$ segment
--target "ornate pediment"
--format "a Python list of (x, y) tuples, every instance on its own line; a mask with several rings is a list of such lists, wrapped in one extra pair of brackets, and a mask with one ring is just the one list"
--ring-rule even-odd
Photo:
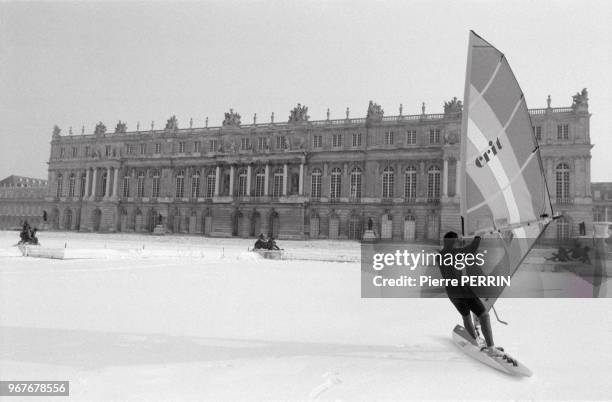
[(118, 134), (126, 133), (127, 129), (127, 124), (124, 122), (119, 121), (116, 126), (115, 129), (115, 133)]
[(104, 135), (106, 132), (106, 127), (100, 120), (100, 122), (96, 124), (94, 132), (95, 135)]
[(167, 130), (177, 130), (178, 128), (178, 121), (175, 115), (172, 115), (167, 121), (165, 128)]
[(458, 114), (462, 112), (462, 101), (457, 99), (457, 97), (453, 97), (453, 99), (447, 102), (444, 102), (444, 114)]
[(372, 121), (381, 121), (384, 115), (384, 111), (381, 106), (371, 100), (370, 99), (367, 113), (367, 117), (366, 115), (367, 120)]
[(296, 107), (290, 111), (289, 119), (288, 122), (291, 123), (303, 123), (308, 121), (310, 116), (308, 114), (308, 107), (304, 105), (303, 107), (299, 102)]
[(576, 93), (577, 94), (572, 96), (573, 100), (572, 106), (575, 110), (579, 108), (584, 109), (588, 109), (588, 92), (586, 88), (582, 88), (584, 89), (580, 92)]
[(224, 120), (222, 124), (224, 126), (234, 126), (239, 127), (241, 124), (241, 118), (240, 114), (234, 112), (231, 108), (228, 113), (226, 111)]

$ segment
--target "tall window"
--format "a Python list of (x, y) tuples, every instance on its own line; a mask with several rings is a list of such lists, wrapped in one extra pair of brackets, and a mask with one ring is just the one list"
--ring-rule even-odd
[(215, 139), (211, 139), (209, 143), (209, 152), (216, 152), (218, 148), (217, 145), (217, 140)]
[(155, 169), (154, 171), (153, 169), (152, 189), (152, 197), (156, 198), (159, 197), (160, 191), (160, 179), (161, 175), (159, 170)]
[(109, 172), (105, 171), (104, 172), (102, 175), (102, 181), (101, 186), (102, 184), (101, 193), (102, 196), (106, 196), (106, 192), (107, 182), (109, 180), (108, 173)]
[(122, 193), (124, 198), (130, 197), (129, 196), (130, 178), (127, 172), (123, 178), (122, 185)]
[(146, 154), (146, 145), (145, 143), (141, 143), (139, 147), (140, 153), (142, 155)]
[(317, 168), (314, 168), (311, 174), (311, 197), (314, 198), (320, 198), (321, 196), (321, 170)]
[(561, 125), (557, 125), (557, 139), (564, 140), (570, 139), (569, 138), (569, 125), (567, 124), (559, 124)]
[(285, 149), (287, 148), (287, 144), (286, 137), (284, 136), (277, 136), (276, 139), (276, 148), (279, 149)]
[(246, 196), (247, 194), (247, 169), (243, 168), (239, 170), (238, 175), (238, 196)]
[(250, 149), (250, 140), (248, 137), (244, 137), (242, 138), (241, 139), (241, 150), (246, 150)]
[(565, 163), (560, 163), (556, 168), (556, 194), (557, 202), (567, 202), (570, 197), (570, 171), (569, 166)]
[(194, 151), (195, 153), (199, 153), (200, 151), (201, 146), (201, 142), (199, 141), (195, 141), (194, 144)]
[(440, 129), (438, 128), (433, 128), (435, 129), (430, 129), (430, 144), (439, 144), (440, 142)]
[(90, 156), (90, 148), (91, 147), (87, 146), (85, 148), (85, 156), (88, 157)]
[(56, 193), (56, 197), (58, 197), (58, 198), (63, 196), (63, 176), (62, 174), (58, 174), (57, 176)]
[[(134, 154), (134, 144), (127, 144), (127, 154)], [(110, 148), (107, 148), (107, 156), (111, 155), (110, 154)]]
[(75, 193), (75, 189), (76, 177), (74, 173), (71, 173), (69, 177), (69, 187), (68, 196), (70, 197), (74, 197)]
[(161, 152), (161, 143), (155, 143), (155, 154), (160, 154)]
[(440, 169), (436, 166), (432, 166), (428, 171), (428, 189), (427, 196), (429, 200), (436, 200), (440, 198)]
[(80, 192), (79, 194), (82, 198), (85, 194), (86, 178), (86, 173), (82, 173), (80, 179)]
[(383, 172), (382, 181), (383, 181), (382, 186), (382, 198), (394, 198), (394, 170), (390, 167), (386, 167)]
[(178, 152), (181, 153), (185, 153), (185, 142), (181, 141), (182, 142), (179, 142)]
[(191, 183), (191, 198), (195, 198), (199, 197), (200, 191), (200, 174), (197, 170), (192, 176)]
[(210, 172), (207, 176), (206, 197), (208, 198), (212, 198), (215, 194), (215, 192), (216, 176), (214, 172)]
[(350, 177), (350, 198), (361, 198), (361, 190), (362, 176), (362, 172), (360, 168), (356, 167), (352, 169)]
[(417, 171), (415, 167), (411, 166), (406, 169), (405, 174), (405, 180), (404, 197), (407, 199), (416, 199), (417, 177)]
[(361, 146), (362, 142), (362, 134), (360, 133), (353, 133), (352, 136), (352, 146), (355, 147)]
[(77, 147), (72, 147), (72, 156), (73, 158), (77, 157), (78, 151)]
[(265, 137), (258, 137), (257, 148), (259, 151), (263, 151), (265, 148), (266, 141)]
[(183, 198), (184, 196), (184, 181), (185, 171), (182, 169), (180, 169), (177, 174), (176, 179), (176, 190), (175, 197), (178, 198)]
[(284, 176), (283, 173), (283, 169), (279, 168), (280, 169), (275, 170), (273, 178), (273, 189), (272, 196), (275, 197), (279, 197), (284, 194), (283, 193), (283, 180)]
[(562, 217), (556, 222), (557, 228), (557, 238), (560, 240), (565, 240), (569, 239), (570, 232), (569, 228), (569, 224), (566, 218)]
[(385, 145), (393, 145), (394, 141), (394, 132), (392, 131), (386, 131), (385, 134)]
[(60, 150), (60, 158), (64, 158), (65, 156), (65, 149), (63, 146)]
[(337, 168), (333, 168), (331, 174), (330, 197), (334, 199), (336, 198), (340, 198), (341, 194), (341, 169)]
[(262, 167), (256, 171), (255, 182), (255, 196), (260, 197), (264, 196), (265, 192), (265, 171)]
[(322, 146), (322, 136), (320, 135), (314, 135), (313, 138), (313, 148), (321, 148)]
[[(105, 156), (107, 157), (111, 156), (111, 147), (110, 145), (106, 145), (105, 148)], [(131, 145), (128, 146), (131, 147)], [(131, 153), (133, 152), (128, 152)]]
[(541, 141), (542, 139), (542, 127), (540, 126), (533, 126), (534, 133), (537, 140), (537, 141)]
[(332, 147), (342, 147), (342, 134), (333, 134), (332, 137)]
[(409, 145), (415, 145), (416, 143), (416, 130), (408, 130), (406, 133), (406, 144)]
[(144, 197), (144, 188), (145, 178), (145, 174), (144, 172), (140, 172), (138, 176), (137, 183), (137, 197)]

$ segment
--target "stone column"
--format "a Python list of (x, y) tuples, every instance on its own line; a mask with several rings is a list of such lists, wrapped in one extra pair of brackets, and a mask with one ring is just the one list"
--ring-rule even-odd
[(264, 192), (264, 196), (268, 196), (269, 192), (269, 165), (267, 164), (266, 163), (265, 168)]
[(109, 198), (110, 196), (110, 192), (111, 188), (110, 183), (111, 185), (111, 169), (109, 166), (107, 169), (107, 178), (105, 192), (105, 197), (103, 198)]
[(234, 165), (231, 165), (230, 167), (230, 171), (229, 190), (229, 196), (233, 196), (234, 180)]
[(299, 179), (299, 195), (303, 195), (304, 179), (304, 164), (302, 163), (300, 164)]
[(288, 171), (288, 167), (286, 163), (283, 166), (283, 196), (286, 196), (287, 194), (287, 187)]
[(585, 195), (588, 197), (592, 197), (591, 188), (591, 158), (592, 157), (589, 156), (585, 157), (585, 167), (586, 175), (585, 179), (586, 193)]
[(89, 196), (89, 192), (90, 176), (90, 170), (91, 169), (87, 168), (86, 173), (86, 181), (84, 190), (84, 194), (80, 194), (82, 199)]
[(461, 194), (461, 172), (460, 165), (461, 167), (461, 162), (458, 158), (456, 161), (456, 175), (455, 182), (456, 180), (455, 189), (455, 196), (459, 197)]
[(247, 167), (247, 172), (246, 191), (246, 195), (249, 196), (251, 195), (251, 181), (252, 169), (250, 163)]
[(448, 159), (444, 157), (443, 162), (443, 168), (442, 193), (442, 197), (446, 198), (448, 194)]
[(96, 196), (97, 176), (97, 168), (93, 168), (93, 175), (92, 179), (91, 192), (90, 199), (92, 199), (93, 200)]
[(119, 173), (119, 169), (114, 167), (113, 191), (112, 194), (112, 198), (116, 200), (117, 198), (118, 200), (118, 191)]
[(220, 167), (218, 166), (216, 166), (215, 171), (215, 179), (214, 196), (218, 196), (219, 194), (219, 190), (220, 172)]

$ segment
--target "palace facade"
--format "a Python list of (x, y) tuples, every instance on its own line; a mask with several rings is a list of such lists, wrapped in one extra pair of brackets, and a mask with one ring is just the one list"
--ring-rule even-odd
[[(93, 134), (65, 135), (55, 126), (51, 144), (47, 201), (51, 228), (87, 231), (152, 232), (156, 226), (169, 232), (224, 236), (252, 237), (264, 233), (280, 238), (302, 239), (307, 238), (360, 239), (370, 217), (378, 237), (422, 241), (437, 240), (445, 230), (459, 230), (459, 196), (457, 188), (462, 104), (456, 98), (444, 104), (444, 113), (426, 114), (424, 104), (420, 115), (403, 115), (385, 116), (381, 107), (370, 101), (366, 117), (352, 118), (332, 119), (310, 121), (307, 107), (297, 104), (286, 121), (262, 123), (242, 124), (240, 115), (230, 109), (220, 127), (180, 128), (175, 117), (169, 119), (164, 129), (144, 129), (128, 132), (125, 123), (119, 122), (111, 133), (99, 122)], [(565, 215), (547, 234), (548, 238), (578, 235), (584, 223), (589, 229), (593, 218), (590, 178), (591, 151), (587, 91), (574, 95), (571, 106), (556, 108), (550, 107), (530, 110), (535, 134), (541, 143), (542, 157), (554, 208)]]
[(46, 222), (47, 217), (45, 197), (48, 193), (48, 185), (47, 180), (21, 176), (12, 175), (0, 180), (0, 229), (19, 229), (25, 220), (37, 227), (44, 227)]

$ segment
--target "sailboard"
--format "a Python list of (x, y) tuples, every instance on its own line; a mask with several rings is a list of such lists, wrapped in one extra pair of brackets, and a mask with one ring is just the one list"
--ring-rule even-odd
[[(463, 236), (479, 235), (493, 240), (489, 245), (485, 266), (481, 268), (485, 275), (502, 275), (512, 277), (530, 250), (552, 220), (553, 211), (540, 154), (540, 150), (523, 93), (503, 53), (475, 33), (470, 30), (469, 39), (461, 135), (460, 209)], [(501, 286), (488, 290), (486, 297), (481, 297), (488, 311), (505, 288)]]

